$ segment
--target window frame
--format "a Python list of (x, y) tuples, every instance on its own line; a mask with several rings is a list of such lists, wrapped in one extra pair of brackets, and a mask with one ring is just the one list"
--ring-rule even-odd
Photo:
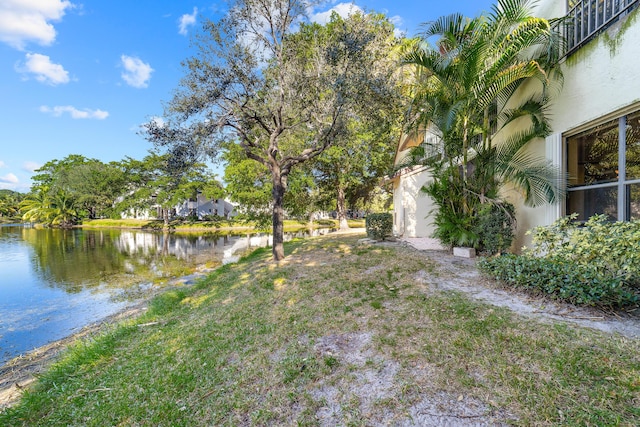
[[(632, 179), (627, 179), (626, 168), (627, 170), (627, 117), (640, 112), (640, 110), (636, 109), (631, 111), (625, 112), (617, 117), (618, 137), (618, 176), (617, 181), (592, 184), (583, 184), (571, 186), (568, 181), (565, 204), (565, 208), (568, 214), (574, 213), (569, 210), (571, 193), (577, 193), (581, 191), (595, 190), (603, 188), (617, 188), (617, 221), (629, 221), (631, 218), (631, 185), (640, 184), (640, 178)], [(595, 129), (610, 120), (601, 120), (578, 132), (574, 132), (563, 137), (564, 166), (566, 171), (570, 170), (569, 159), (569, 147), (570, 139), (588, 131)]]

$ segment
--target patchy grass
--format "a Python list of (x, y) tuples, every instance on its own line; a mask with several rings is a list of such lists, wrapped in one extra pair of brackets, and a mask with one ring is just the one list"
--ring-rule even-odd
[(157, 297), (143, 317), (124, 323), (91, 340), (76, 345), (27, 392), (19, 404), (0, 414), (0, 426), (120, 425), (165, 426), (254, 425), (365, 425), (457, 423), (532, 425), (640, 425), (640, 344), (636, 341), (570, 326), (525, 319), (505, 309), (478, 303), (456, 292), (438, 291), (430, 282), (443, 279), (439, 266), (420, 252), (394, 245), (357, 246), (357, 237), (342, 235), (286, 243), (287, 259), (278, 265), (270, 261), (270, 249), (260, 249), (238, 263), (223, 266), (192, 288), (174, 290)]

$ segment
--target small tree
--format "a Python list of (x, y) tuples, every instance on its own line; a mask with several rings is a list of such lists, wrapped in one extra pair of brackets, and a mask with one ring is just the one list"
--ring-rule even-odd
[(350, 34), (363, 33), (372, 39), (366, 61), (361, 66), (372, 67), (377, 71), (372, 75), (378, 80), (367, 86), (357, 87), (357, 80), (353, 90), (358, 91), (357, 100), (349, 111), (343, 132), (335, 135), (330, 147), (314, 160), (311, 167), (317, 183), (324, 194), (332, 194), (341, 230), (348, 228), (347, 217), (347, 208), (355, 209), (357, 202), (365, 202), (392, 164), (396, 141), (400, 133), (400, 122), (404, 105), (399, 88), (399, 77), (397, 66), (401, 40), (395, 37), (393, 25), (382, 15), (373, 13), (367, 14), (355, 13), (346, 18), (342, 18), (335, 14), (325, 26), (311, 25), (302, 28), (299, 36), (313, 38), (326, 45), (325, 50), (339, 49), (340, 40), (347, 39)]

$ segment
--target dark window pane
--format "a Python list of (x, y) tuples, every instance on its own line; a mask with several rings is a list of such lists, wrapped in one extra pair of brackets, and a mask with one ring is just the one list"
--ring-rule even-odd
[(618, 120), (613, 120), (583, 133), (567, 139), (567, 149), (569, 182), (569, 186), (577, 186), (611, 182), (615, 182), (618, 178), (618, 145), (619, 141), (618, 128)]
[(628, 210), (627, 215), (629, 220), (640, 220), (640, 184), (632, 184), (627, 186), (627, 196), (628, 204), (627, 208)]
[(640, 179), (640, 112), (633, 113), (627, 117), (626, 140), (627, 145), (626, 148), (626, 178), (629, 180), (636, 179)]
[(586, 220), (590, 217), (596, 214), (606, 214), (613, 221), (617, 220), (617, 186), (601, 188), (571, 191), (568, 194), (567, 214), (576, 213), (580, 214), (578, 220)]

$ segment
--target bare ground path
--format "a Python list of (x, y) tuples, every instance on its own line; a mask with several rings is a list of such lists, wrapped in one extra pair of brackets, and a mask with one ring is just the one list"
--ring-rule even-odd
[[(456, 257), (443, 250), (435, 239), (421, 238), (405, 239), (399, 243), (408, 245), (422, 252), (429, 258), (437, 262), (443, 272), (449, 274), (441, 274), (435, 281), (439, 289), (460, 291), (484, 302), (509, 309), (521, 315), (556, 321), (566, 322), (610, 333), (617, 333), (629, 338), (640, 339), (640, 309), (636, 307), (624, 312), (608, 313), (598, 309), (577, 307), (569, 304), (565, 304), (546, 299), (533, 297), (524, 293), (500, 288), (494, 282), (482, 277), (476, 266), (477, 258), (471, 259)], [(432, 284), (435, 278), (429, 277)]]

